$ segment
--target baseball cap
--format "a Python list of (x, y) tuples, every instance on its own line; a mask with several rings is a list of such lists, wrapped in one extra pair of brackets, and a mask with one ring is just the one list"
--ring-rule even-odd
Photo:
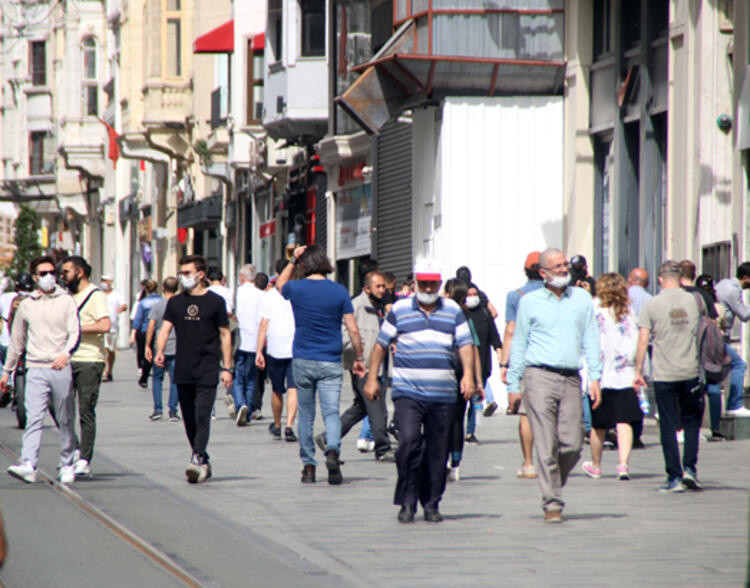
[(108, 274), (102, 274), (101, 276), (101, 280), (105, 280), (112, 281), (113, 279), (112, 275)]
[(417, 260), (414, 266), (414, 278), (418, 281), (442, 281), (440, 266), (434, 260), (424, 259), (422, 260)]
[(587, 266), (587, 261), (585, 257), (581, 255), (574, 255), (570, 261), (571, 267), (578, 269), (582, 269)]
[(540, 257), (540, 251), (532, 251), (527, 255), (525, 263), (525, 268), (531, 270), (538, 270), (540, 265), (539, 261)]

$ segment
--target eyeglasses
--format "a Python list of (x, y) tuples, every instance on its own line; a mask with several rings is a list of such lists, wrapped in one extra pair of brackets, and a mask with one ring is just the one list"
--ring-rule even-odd
[(43, 277), (50, 274), (53, 275), (55, 274), (55, 270), (45, 270), (43, 271), (39, 271), (35, 274), (39, 277)]
[(548, 271), (558, 271), (562, 269), (569, 269), (571, 266), (570, 262), (566, 262), (558, 264), (552, 267), (545, 267), (541, 268), (544, 269)]

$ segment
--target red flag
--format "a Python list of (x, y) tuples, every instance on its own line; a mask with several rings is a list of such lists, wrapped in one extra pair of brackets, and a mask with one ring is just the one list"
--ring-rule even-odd
[(112, 160), (113, 164), (113, 168), (116, 168), (116, 163), (120, 156), (120, 149), (116, 139), (120, 136), (115, 130), (115, 129), (106, 122), (100, 118), (98, 119), (107, 129), (109, 143), (108, 146), (108, 158)]

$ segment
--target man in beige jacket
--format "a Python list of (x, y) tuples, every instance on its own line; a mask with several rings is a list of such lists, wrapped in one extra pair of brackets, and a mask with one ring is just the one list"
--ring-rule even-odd
[(73, 454), (75, 447), (73, 381), (70, 360), (80, 341), (80, 326), (76, 304), (72, 297), (56, 284), (54, 260), (48, 256), (34, 258), (30, 265), (30, 271), (38, 289), (20, 304), (13, 321), (10, 344), (0, 383), (0, 390), (7, 390), (9, 377), (17, 367), (20, 356), (25, 352), (26, 369), (25, 405), (27, 412), (27, 422), (22, 441), (21, 463), (8, 467), (8, 473), (28, 483), (36, 482), (36, 468), (42, 436), (42, 429), (51, 394), (61, 437), (60, 461), (60, 481), (65, 484), (74, 482)]

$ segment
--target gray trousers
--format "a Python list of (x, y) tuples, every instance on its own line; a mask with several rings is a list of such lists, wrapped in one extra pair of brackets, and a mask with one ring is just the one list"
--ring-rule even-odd
[(51, 394), (59, 427), (61, 444), (59, 466), (71, 466), (75, 445), (74, 422), (74, 402), (71, 365), (67, 364), (61, 371), (50, 368), (41, 368), (29, 367), (26, 374), (25, 393), (25, 407), (27, 414), (27, 422), (22, 441), (22, 460), (28, 460), (36, 467), (42, 438), (42, 430)]
[(562, 489), (570, 472), (580, 458), (583, 442), (581, 384), (579, 376), (565, 376), (538, 368), (528, 367), (524, 374), (524, 397), (526, 412), (533, 432), (535, 453), (538, 464), (538, 480), (542, 495), (542, 505), (544, 510), (560, 510), (565, 506), (562, 497)]

